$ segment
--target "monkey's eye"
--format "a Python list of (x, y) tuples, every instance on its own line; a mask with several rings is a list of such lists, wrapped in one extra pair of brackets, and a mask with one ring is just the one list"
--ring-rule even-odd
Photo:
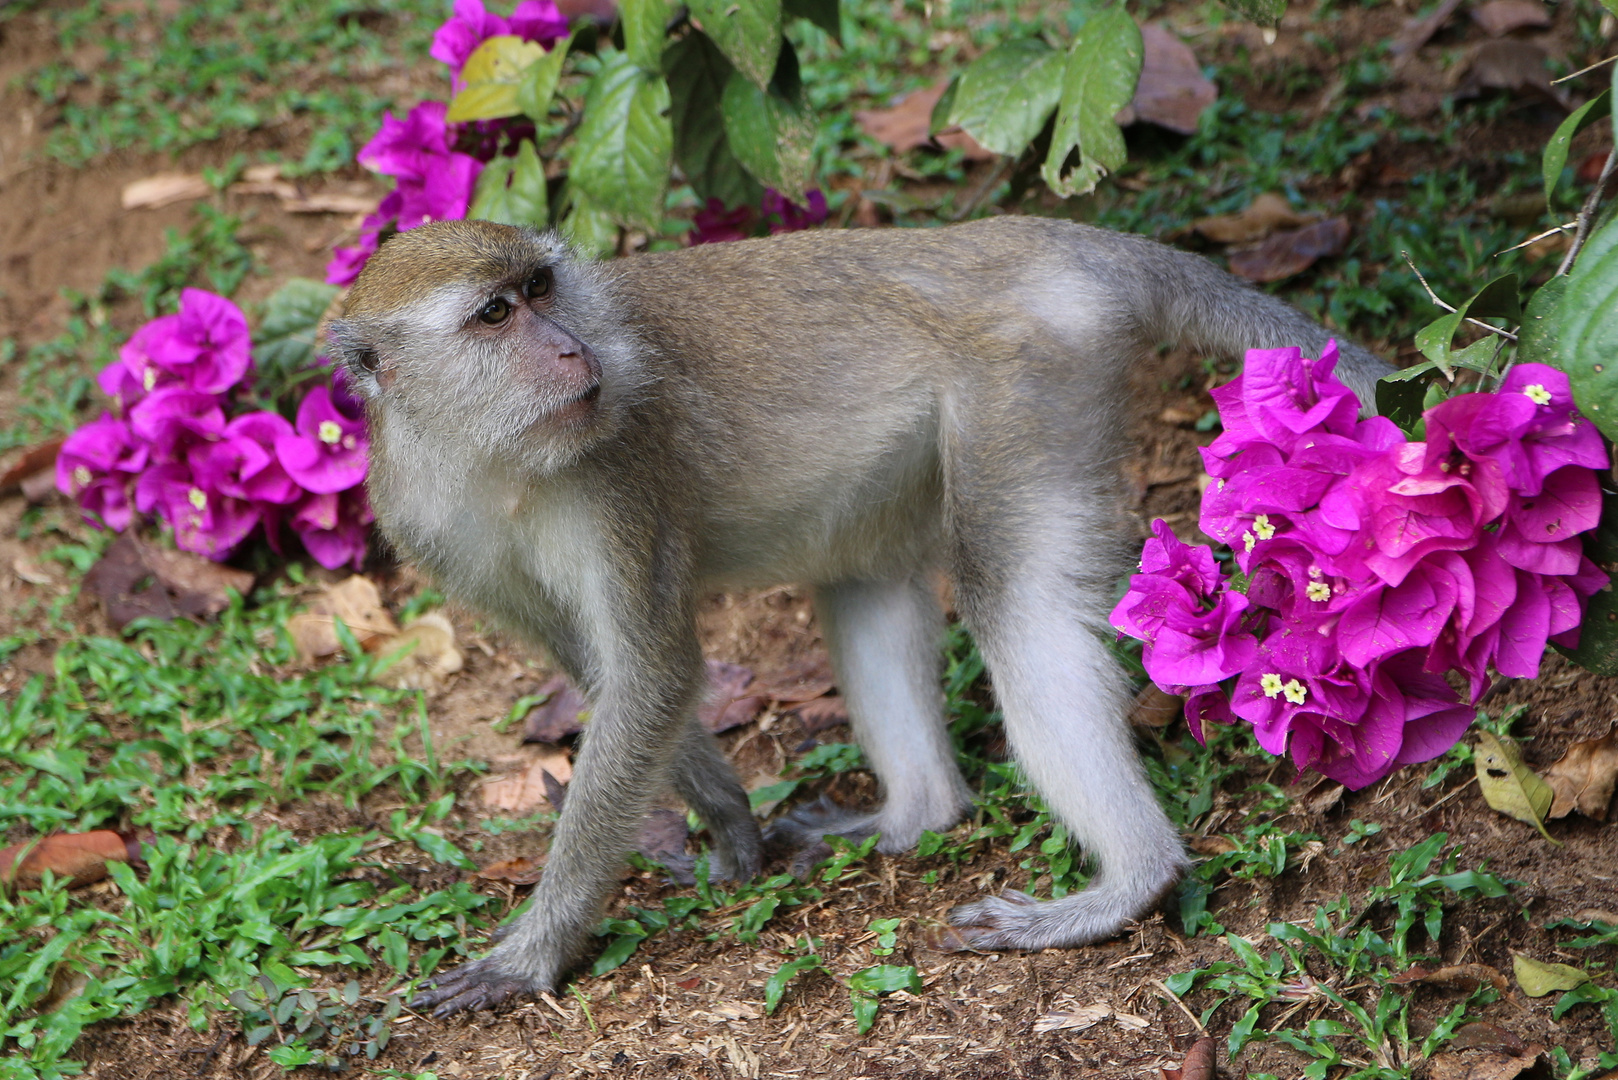
[(478, 314), (479, 320), (489, 325), (498, 325), (506, 320), (511, 311), (511, 306), (504, 298), (496, 297), (488, 302)]
[(378, 355), (374, 350), (364, 349), (355, 354), (354, 360), (357, 366), (369, 373), (374, 374), (379, 370), (380, 363)]
[(547, 298), (551, 295), (554, 285), (553, 275), (549, 269), (542, 269), (535, 273), (523, 286), (523, 292), (525, 297), (532, 300), (542, 300)]

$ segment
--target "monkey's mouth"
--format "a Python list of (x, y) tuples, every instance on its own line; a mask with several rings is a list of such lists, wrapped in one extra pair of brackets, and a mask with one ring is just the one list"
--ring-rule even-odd
[(594, 411), (594, 406), (601, 394), (601, 385), (599, 381), (595, 381), (582, 391), (568, 400), (556, 409), (552, 415), (554, 419), (566, 424), (576, 424), (587, 420)]

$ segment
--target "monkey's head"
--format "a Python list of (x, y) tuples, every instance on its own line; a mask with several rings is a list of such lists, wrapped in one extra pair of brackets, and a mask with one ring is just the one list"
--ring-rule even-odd
[(407, 435), (426, 442), (444, 442), (453, 455), (484, 455), (531, 468), (550, 469), (565, 465), (613, 427), (616, 416), (645, 378), (634, 361), (634, 342), (616, 319), (603, 277), (590, 265), (575, 258), (556, 235), (474, 220), (432, 222), (394, 236), (373, 254), (347, 297), (342, 317), (332, 322), (329, 336), (358, 393), (366, 399), (375, 439)]

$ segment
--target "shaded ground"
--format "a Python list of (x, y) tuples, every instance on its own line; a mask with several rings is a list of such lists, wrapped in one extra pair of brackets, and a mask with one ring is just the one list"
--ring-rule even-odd
[[(747, 1076), (1146, 1077), (1177, 1062), (1199, 1031), (1162, 985), (1174, 975), (1234, 958), (1220, 936), (1185, 937), (1177, 910), (1151, 918), (1128, 937), (1079, 950), (992, 956), (930, 950), (926, 936), (953, 904), (1028, 881), (1024, 857), (1000, 843), (979, 845), (963, 860), (870, 857), (863, 872), (767, 925), (756, 946), (685, 931), (652, 938), (618, 971), (576, 982), (574, 994), (446, 1022), (407, 1016), (377, 1066), (469, 1080), (587, 1075), (723, 1077)], [(1618, 845), (1611, 827), (1576, 815), (1551, 826), (1560, 848), (1485, 806), (1467, 768), (1427, 790), (1419, 767), (1366, 791), (1325, 799), (1305, 781), (1282, 816), (1293, 832), (1319, 834), (1319, 850), (1278, 877), (1226, 881), (1207, 902), (1225, 928), (1260, 943), (1270, 922), (1308, 922), (1319, 909), (1387, 882), (1389, 858), (1439, 831), (1464, 846), (1461, 862), (1515, 881), (1510, 899), (1470, 900), (1446, 910), (1440, 942), (1421, 948), (1446, 964), (1481, 963), (1510, 974), (1513, 952), (1610, 971), (1618, 949), (1562, 949), (1568, 935), (1541, 927), (1589, 909), (1618, 910)], [(187, 151), (179, 158), (122, 151), (77, 170), (42, 159), (36, 151), (50, 118), (15, 80), (52, 56), (56, 45), (44, 15), (29, 12), (0, 27), (0, 334), (24, 345), (59, 333), (69, 313), (59, 289), (93, 290), (110, 267), (141, 267), (164, 253), (163, 230), (192, 224), (192, 203), (128, 212), (117, 202), (122, 185), (157, 172), (223, 165), (234, 154), (295, 147), (308, 134), (295, 123)], [(550, 674), (539, 656), (465, 612), (453, 612), (467, 666), (428, 708), (438, 753), (490, 761), (496, 775), (518, 771), (538, 752), (489, 727)], [(1126, 467), (1143, 517), (1164, 516), (1187, 532), (1198, 494), (1195, 421), (1210, 409), (1208, 368), (1177, 353), (1140, 368), (1132, 389), (1142, 452)], [(99, 609), (43, 551), (82, 528), (60, 504), (45, 509), (58, 534), (17, 535), (25, 504), (16, 494), (0, 501), (0, 637), (31, 629), (43, 637), (0, 666), (0, 692), (13, 693), (30, 673), (48, 671), (54, 644), (47, 606), (62, 598), (66, 617), (86, 632), (111, 633)], [(180, 1008), (97, 1024), (74, 1051), (95, 1078), (269, 1076), (279, 1072), (226, 1021), (193, 1031)], [(1504, 169), (1505, 146), (1532, 154), (1561, 115), (1525, 104), (1448, 146), (1377, 144), (1348, 176), (1324, 177), (1315, 198), (1358, 192), (1364, 201), (1461, 160)], [(1553, 763), (1571, 742), (1604, 734), (1618, 711), (1618, 686), (1551, 659), (1539, 681), (1502, 686), (1484, 706), (1494, 714), (1526, 705), (1515, 729), (1533, 766)], [(1388, 6), (1348, 12), (1325, 45), (1306, 19), (1291, 20), (1240, 91), (1254, 109), (1313, 108), (1342, 80), (1315, 78), (1329, 52), (1394, 32), (1407, 16)], [(803, 595), (786, 590), (713, 600), (702, 620), (708, 655), (767, 673), (787, 669), (819, 648)], [(250, 305), (292, 275), (316, 276), (352, 222), (342, 216), (287, 214), (273, 198), (225, 194), (214, 201), (240, 217), (260, 268), (236, 297)], [(825, 966), (840, 977), (875, 963), (915, 964), (925, 991), (886, 997), (874, 1029), (858, 1036), (843, 987), (821, 973), (796, 980), (774, 1016), (763, 1015), (763, 986), (805, 933), (821, 939)], [(1471, 1015), (1578, 1061), (1617, 1049), (1591, 1008), (1551, 1018), (1552, 998), (1529, 1000), (1514, 985)], [(769, 715), (724, 736), (742, 777), (778, 774), (806, 745), (799, 718)], [(1239, 821), (1253, 781), (1289, 782), (1290, 767), (1256, 758), (1223, 782), (1190, 845), (1201, 854), (1217, 853), (1226, 821)], [(369, 825), (385, 818), (390, 806), (314, 802), (281, 806), (272, 820), (302, 835)], [(1252, 1043), (1230, 1070), (1295, 1075), (1303, 1058), (1273, 1041)], [(1416, 986), (1413, 1032), (1418, 1038), (1466, 996), (1454, 987)], [(1105, 1003), (1116, 1014), (1087, 1028), (1034, 1032), (1042, 1015)], [(1198, 50), (1227, 62), (1258, 48), (1249, 27), (1209, 33)], [(481, 838), (480, 864), (543, 847), (543, 836), (513, 832)], [(686, 890), (649, 871), (626, 876), (625, 901), (644, 905)], [(378, 563), (373, 570), (394, 607), (422, 587), (411, 571)], [(310, 192), (384, 193), (358, 170), (308, 181)], [(1305, 986), (1296, 1002), (1267, 1005), (1261, 1027), (1296, 1006), (1308, 1017), (1339, 1015)], [(872, 918), (904, 919), (895, 955), (873, 955)], [(393, 869), (426, 887), (457, 872), (403, 858)], [(1205, 1027), (1221, 1039), (1249, 1005), (1241, 999), (1215, 1009)], [(870, 777), (855, 772), (831, 782), (841, 800), (872, 797)], [(473, 837), (479, 800), (469, 788), (450, 824)], [(1150, 753), (1180, 744), (1179, 723), (1140, 734)], [(127, 331), (142, 317), (128, 300), (105, 313)], [(1345, 847), (1354, 821), (1382, 830)], [(1197, 1014), (1217, 1000), (1201, 989), (1185, 1002)], [(0, 383), (0, 409), (15, 409), (17, 386)], [(1387, 907), (1369, 911), (1367, 924), (1386, 931)], [(815, 733), (819, 742), (848, 741), (842, 728)], [(1433, 48), (1453, 48), (1462, 35), (1452, 28)], [(482, 886), (517, 903), (516, 890), (490, 883)], [(363, 981), (367, 995), (388, 989), (375, 975)]]

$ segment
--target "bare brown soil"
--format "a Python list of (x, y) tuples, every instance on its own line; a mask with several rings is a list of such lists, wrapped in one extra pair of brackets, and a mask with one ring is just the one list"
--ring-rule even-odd
[[(1173, 974), (1232, 958), (1222, 940), (1182, 936), (1176, 916), (1154, 915), (1126, 937), (1082, 949), (982, 956), (929, 950), (922, 942), (953, 904), (1027, 882), (1017, 857), (993, 845), (958, 867), (941, 860), (872, 857), (867, 873), (770, 925), (758, 947), (686, 933), (655, 937), (618, 972), (576, 983), (576, 993), (444, 1022), (409, 1016), (377, 1065), (464, 1080), (577, 1076), (672, 1077), (1149, 1077), (1178, 1062), (1199, 1031), (1159, 984)], [(1577, 965), (1618, 961), (1613, 949), (1558, 953), (1544, 922), (1593, 907), (1618, 908), (1618, 837), (1611, 826), (1575, 815), (1552, 826), (1561, 848), (1487, 807), (1466, 775), (1424, 792), (1420, 767), (1313, 812), (1298, 793), (1288, 824), (1322, 834), (1323, 852), (1277, 879), (1227, 883), (1209, 903), (1227, 928), (1257, 941), (1268, 922), (1310, 920), (1318, 906), (1386, 881), (1388, 857), (1441, 830), (1465, 845), (1463, 862), (1518, 881), (1512, 897), (1450, 908), (1438, 952), (1445, 963), (1484, 963), (1509, 974), (1513, 950)], [(67, 311), (59, 289), (92, 289), (110, 267), (140, 268), (164, 251), (163, 229), (188, 226), (189, 204), (126, 212), (118, 203), (123, 184), (158, 172), (224, 164), (234, 153), (298, 147), (296, 125), (194, 149), (178, 159), (124, 152), (75, 171), (40, 156), (41, 132), (51, 121), (16, 81), (56, 49), (46, 18), (34, 12), (0, 27), (0, 332), (24, 346), (60, 332)], [(487, 760), (497, 774), (516, 771), (533, 753), (488, 726), (549, 673), (534, 651), (456, 611), (467, 667), (429, 709), (439, 753)], [(1183, 528), (1194, 518), (1199, 471), (1191, 422), (1211, 406), (1197, 359), (1175, 354), (1141, 370), (1132, 389), (1142, 450), (1127, 468), (1143, 518), (1165, 515)], [(273, 1075), (277, 1071), (222, 1018), (206, 1031), (192, 1031), (176, 1007), (97, 1025), (75, 1050), (97, 1080)], [(1539, 681), (1502, 686), (1486, 707), (1529, 706), (1517, 728), (1533, 766), (1554, 762), (1570, 742), (1603, 734), (1614, 719), (1618, 681), (1595, 678), (1550, 657)], [(766, 671), (783, 669), (819, 648), (811, 612), (799, 591), (715, 598), (702, 617), (708, 655)], [(38, 604), (69, 591), (64, 573), (39, 559), (44, 541), (17, 538), (22, 497), (0, 500), (0, 635), (31, 627), (47, 636), (0, 668), (0, 692), (13, 692), (30, 672), (48, 670), (53, 643)], [(266, 272), (249, 280), (239, 298), (253, 302), (291, 275), (320, 276), (331, 247), (353, 223), (339, 216), (287, 214), (269, 197), (214, 196), (242, 218)], [(875, 962), (915, 963), (926, 992), (888, 997), (872, 1032), (856, 1035), (845, 991), (821, 974), (798, 980), (775, 1016), (764, 1016), (762, 986), (803, 932), (823, 939), (826, 964), (843, 977)], [(1612, 1049), (1590, 1008), (1551, 1020), (1551, 998), (1529, 999), (1513, 986), (1481, 1016), (1542, 1047), (1564, 1047), (1574, 1061)], [(724, 736), (743, 779), (781, 770), (806, 739), (799, 720), (783, 715)], [(279, 807), (276, 823), (312, 834), (386, 818), (385, 810), (316, 803)], [(1042, 1014), (1101, 1003), (1144, 1024), (1108, 1019), (1085, 1030), (1033, 1033)], [(1254, 1043), (1228, 1071), (1296, 1075), (1300, 1058), (1275, 1043)], [(905, 919), (896, 956), (873, 959), (869, 920), (897, 914)], [(1455, 989), (1417, 987), (1419, 1034), (1461, 999)], [(507, 833), (488, 841), (479, 858), (489, 861), (543, 847), (543, 837)], [(627, 876), (624, 898), (643, 905), (679, 889), (644, 873)], [(1303, 26), (1287, 24), (1276, 64), (1314, 57)], [(420, 587), (410, 570), (377, 566), (390, 603)], [(314, 190), (385, 190), (357, 171), (313, 183)], [(1243, 802), (1240, 784), (1220, 792), (1205, 832), (1219, 833), (1223, 812)], [(68, 611), (80, 627), (109, 633), (93, 603), (81, 598)], [(872, 796), (869, 777), (839, 777), (833, 793), (844, 800)], [(1384, 827), (1372, 840), (1339, 850), (1352, 818)], [(1207, 1029), (1221, 1040), (1241, 1011), (1229, 1004), (1214, 1012)], [(1255, 759), (1248, 776), (1289, 781), (1289, 765)], [(400, 865), (425, 886), (453, 872)], [(1386, 33), (1393, 9), (1377, 9), (1364, 31)], [(126, 330), (140, 315), (130, 304), (109, 313)], [(0, 384), (0, 411), (15, 408), (10, 374)], [(1257, 106), (1281, 107), (1271, 90), (1254, 89)], [(1326, 1001), (1305, 1002), (1305, 1016), (1329, 1015)], [(1194, 1013), (1213, 1000), (1197, 992), (1186, 1003)], [(72, 515), (58, 505), (48, 512), (73, 530)], [(469, 789), (462, 811), (473, 815), (481, 803)], [(1457, 153), (1492, 154), (1479, 139)], [(818, 739), (848, 739), (846, 729), (818, 733)], [(488, 885), (517, 903), (510, 887)]]

